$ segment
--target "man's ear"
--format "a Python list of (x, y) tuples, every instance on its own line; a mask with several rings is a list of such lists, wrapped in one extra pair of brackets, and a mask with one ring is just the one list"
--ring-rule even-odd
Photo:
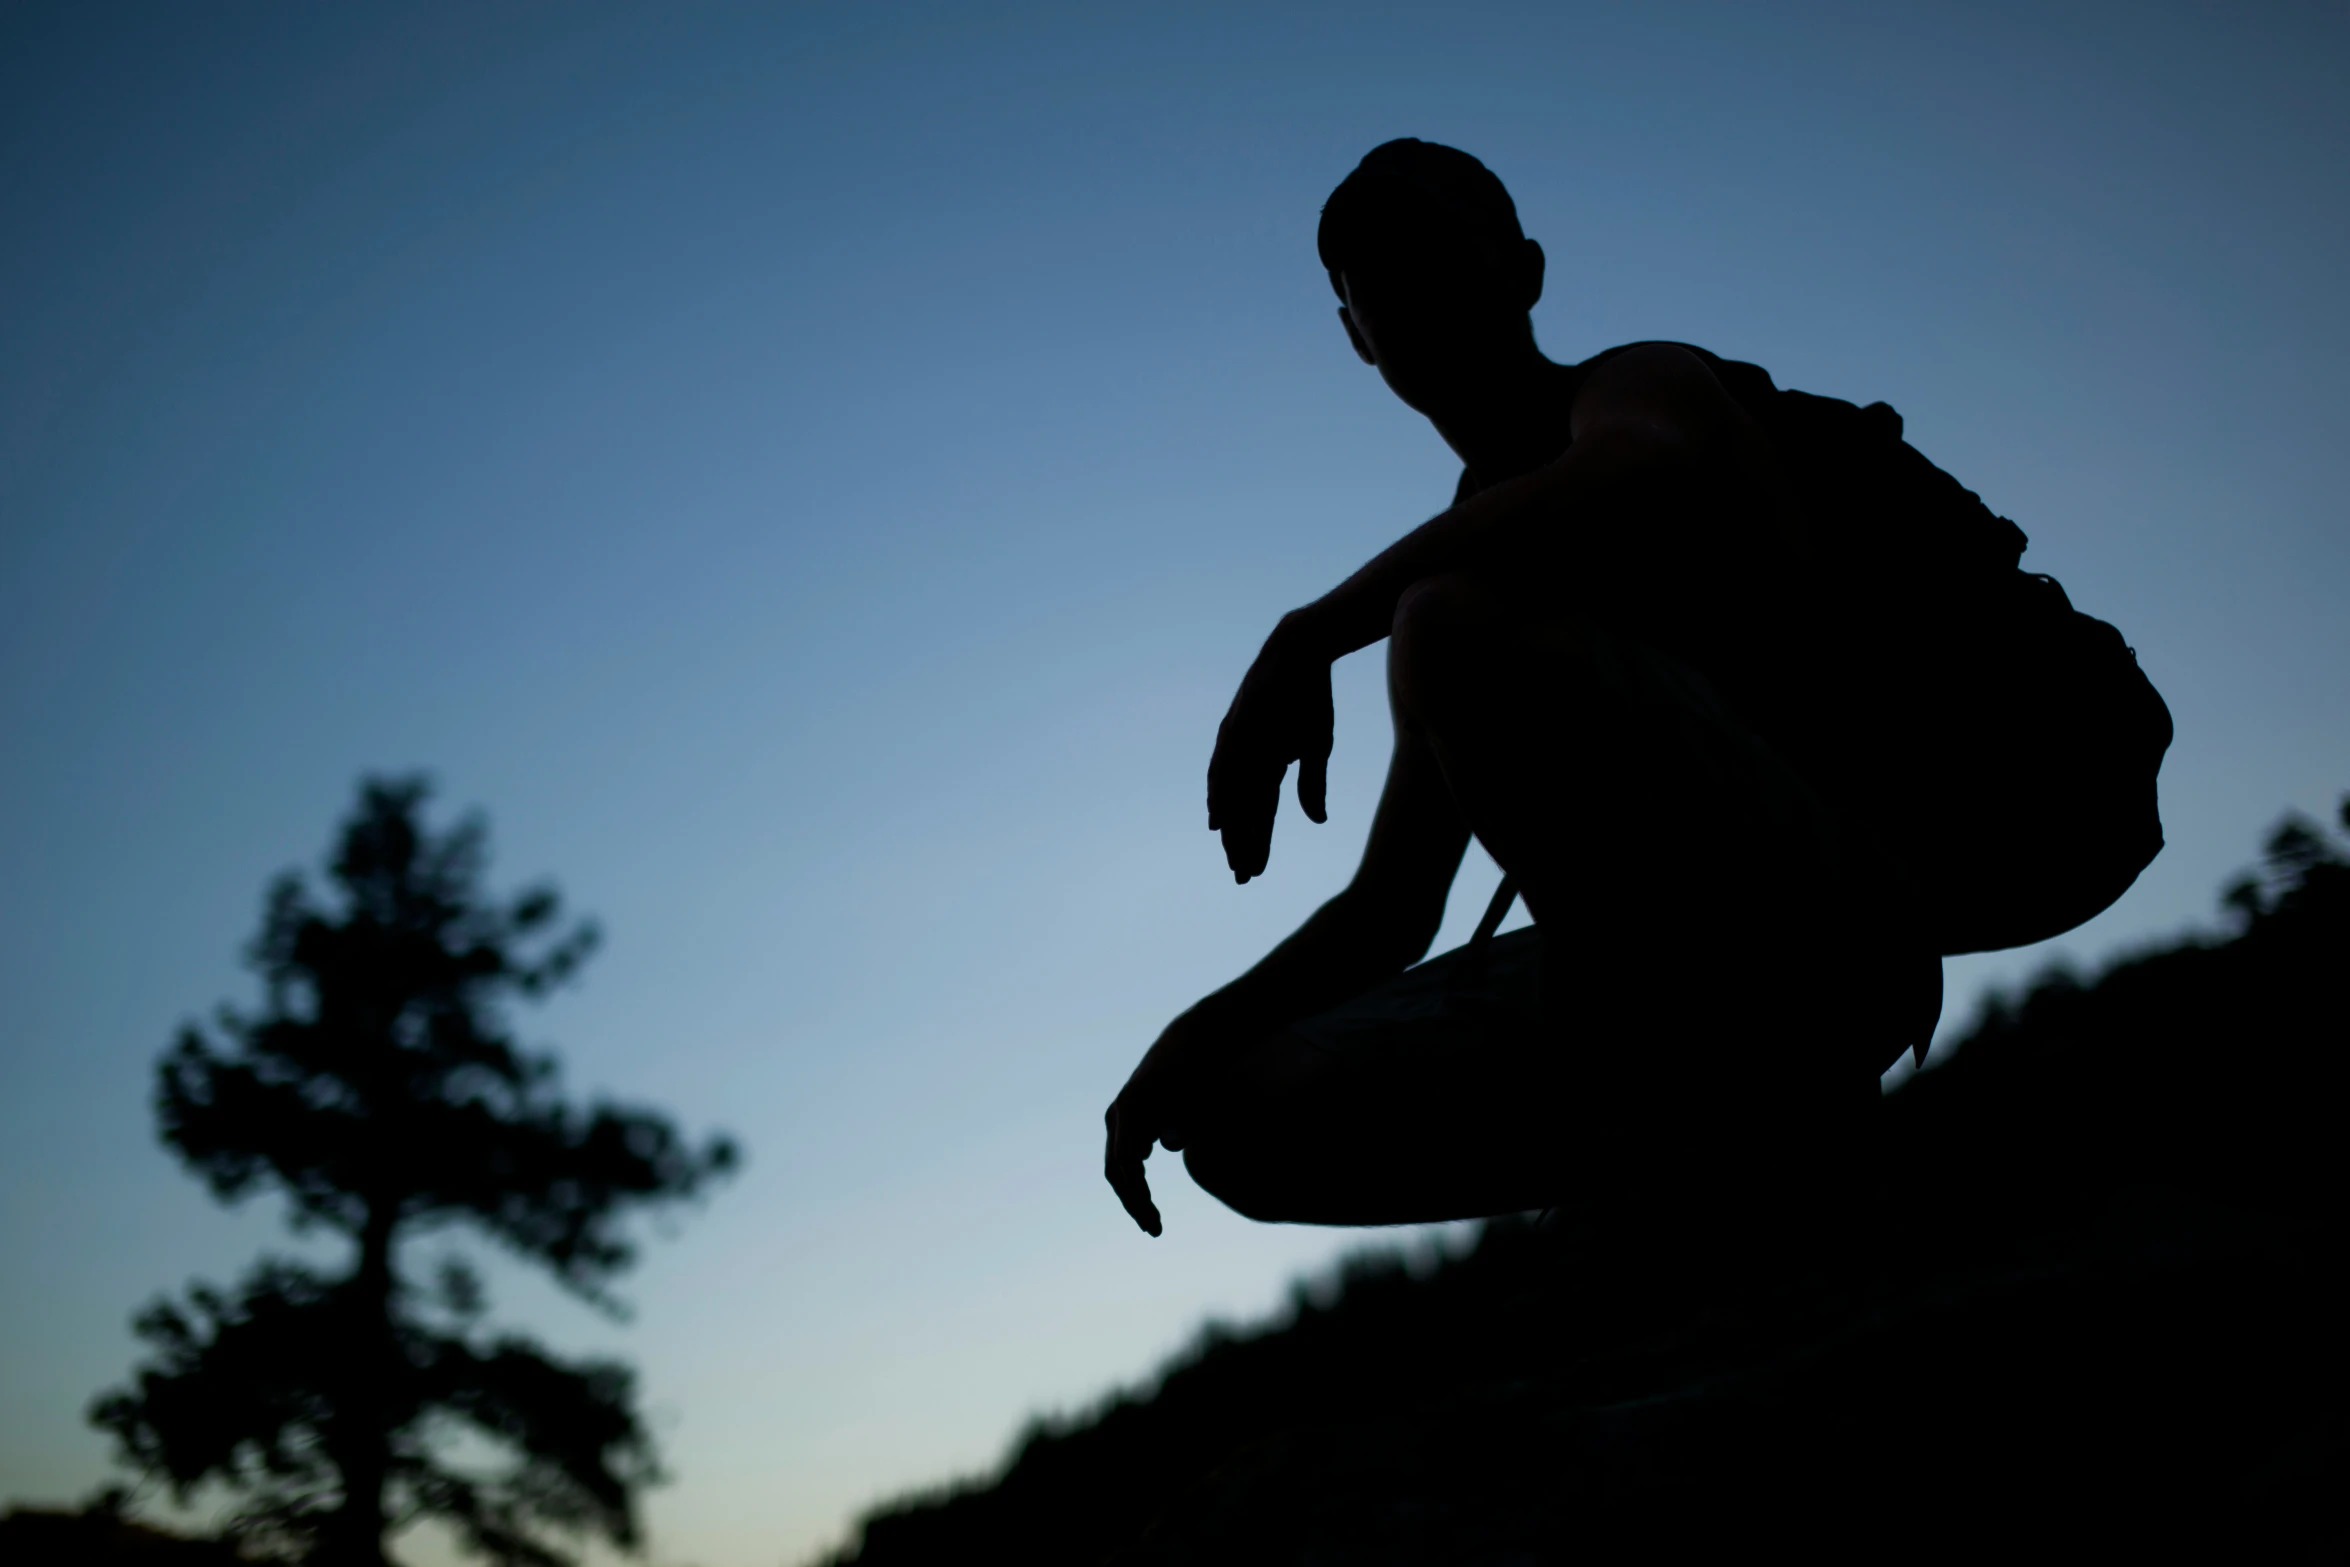
[(1337, 312), (1350, 343), (1362, 361), (1367, 365), (1376, 365), (1376, 359), (1367, 341), (1358, 328), (1348, 307), (1342, 305)]
[(1545, 279), (1546, 257), (1538, 242), (1528, 238), (1522, 242), (1521, 262), (1525, 309), (1530, 310), (1540, 301)]

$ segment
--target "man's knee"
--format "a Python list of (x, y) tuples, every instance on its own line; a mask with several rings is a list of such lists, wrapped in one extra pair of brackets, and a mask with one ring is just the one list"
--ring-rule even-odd
[(1415, 711), (1431, 700), (1441, 700), (1447, 691), (1485, 682), (1501, 641), (1506, 617), (1491, 588), (1468, 573), (1455, 572), (1424, 579), (1412, 585), (1399, 598), (1390, 633), (1389, 672), (1391, 687), (1406, 711)]
[(1400, 594), (1391, 627), (1392, 638), (1407, 649), (1422, 651), (1444, 650), (1456, 645), (1464, 638), (1488, 634), (1501, 615), (1491, 588), (1471, 573), (1458, 571), (1420, 579)]
[(1286, 1222), (1291, 1216), (1281, 1198), (1281, 1184), (1260, 1158), (1253, 1156), (1232, 1140), (1192, 1142), (1183, 1152), (1185, 1166), (1195, 1183), (1241, 1216), (1259, 1222)]

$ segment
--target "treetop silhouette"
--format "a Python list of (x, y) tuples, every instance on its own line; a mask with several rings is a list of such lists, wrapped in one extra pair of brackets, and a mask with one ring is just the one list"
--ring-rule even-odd
[[(403, 1275), (397, 1244), (431, 1225), (472, 1223), (600, 1309), (620, 1311), (607, 1286), (635, 1257), (621, 1222), (632, 1208), (692, 1198), (738, 1162), (737, 1148), (722, 1136), (694, 1146), (657, 1113), (603, 1102), (583, 1110), (559, 1097), (554, 1058), (518, 1046), (502, 1015), (509, 1000), (538, 998), (574, 974), (598, 941), (591, 922), (564, 923), (557, 893), (542, 884), (501, 902), (483, 893), (487, 829), (473, 817), (435, 836), (420, 821), (425, 782), (368, 780), (329, 868), (341, 907), (321, 908), (299, 874), (277, 880), (248, 960), (266, 983), (261, 1011), (219, 1010), (217, 1035), (188, 1025), (160, 1065), (157, 1104), (163, 1140), (227, 1202), (275, 1186), (288, 1196), (294, 1226), (325, 1225), (352, 1240), (352, 1266), (337, 1277), (285, 1260), (263, 1260), (233, 1292), (195, 1285), (187, 1308), (160, 1300), (137, 1319), (156, 1360), (91, 1410), (131, 1462), (183, 1494), (211, 1480), (248, 1496), (235, 1527), (246, 1538), (327, 1562), (381, 1564), (386, 1533), (427, 1514), (448, 1519), (468, 1548), (497, 1562), (545, 1567), (568, 1559), (540, 1537), (546, 1527), (634, 1544), (633, 1492), (659, 1475), (651, 1443), (631, 1411), (631, 1372), (615, 1362), (562, 1363), (518, 1335), (475, 1342), (484, 1300), (477, 1274), (453, 1261), (428, 1290)], [(510, 1468), (492, 1477), (445, 1461), (449, 1436), (465, 1427), (508, 1452)]]

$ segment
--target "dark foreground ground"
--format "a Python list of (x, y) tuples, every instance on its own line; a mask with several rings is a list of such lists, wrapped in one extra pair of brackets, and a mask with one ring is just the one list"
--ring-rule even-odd
[(2350, 1297), (2343, 1261), (2349, 1231), (2350, 867), (2336, 841), (2305, 822), (2273, 837), (2267, 872), (2230, 893), (2238, 933), (2148, 953), (2087, 982), (2050, 975), (2017, 1004), (1991, 1007), (1952, 1061), (1886, 1099), (1862, 1211), (1824, 1245), (1770, 1236), (1747, 1252), (1688, 1241), (1688, 1232), (1577, 1215), (1490, 1223), (1471, 1254), (1416, 1273), (1392, 1258), (1356, 1261), (1276, 1327), (1207, 1337), (1146, 1390), (1025, 1438), (996, 1477), (879, 1508), (838, 1563), (1539, 1563), (1741, 1556), (1777, 1545), (1823, 1560), (2135, 1559), (2257, 1562), (2350, 1561)]

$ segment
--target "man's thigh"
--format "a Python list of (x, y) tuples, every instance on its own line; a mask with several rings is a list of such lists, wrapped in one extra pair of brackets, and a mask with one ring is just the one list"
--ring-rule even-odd
[(1399, 713), (1427, 736), (1482, 844), (1519, 878), (1538, 920), (1572, 929), (1577, 940), (1701, 940), (1709, 945), (1849, 919), (1867, 895), (1855, 847), (1795, 767), (1732, 712), (1709, 682), (1681, 659), (1591, 617), (1561, 613), (1472, 575), (1457, 575), (1417, 591), (1400, 617), (1390, 671)]
[[(1752, 992), (1707, 999), (1702, 980), (1661, 993), (1649, 979), (1617, 969), (1583, 972), (1581, 986), (1562, 997), (1539, 929), (1494, 938), (1482, 956), (1459, 948), (1261, 1042), (1234, 1065), (1220, 1113), (1201, 1127), (1184, 1155), (1195, 1181), (1242, 1214), (1266, 1221), (1380, 1225), (1468, 1218), (1590, 1201), (1619, 1206), (1700, 1202), (1801, 1177), (1860, 1131), (1876, 1095), (1872, 1072), (1823, 1070), (1774, 1039), (1818, 1034), (1822, 1009), (1730, 1017)], [(1706, 1050), (1688, 1031), (1703, 1024), (1738, 1031), (1755, 1055)]]
[(1796, 1157), (1806, 1137), (1825, 1149), (1874, 1104), (1876, 1074), (1908, 1043), (1907, 986), (1887, 986), (1882, 972), (1909, 959), (1908, 911), (1873, 857), (1835, 820), (1794, 767), (1731, 712), (1709, 683), (1679, 660), (1585, 618), (1532, 613), (1521, 598), (1457, 577), (1401, 615), (1390, 667), (1399, 716), (1427, 734), (1480, 841), (1520, 882), (1540, 929), (1494, 940), (1480, 976), (1451, 953), (1262, 1043), (1235, 1068), (1225, 1113), (1185, 1154), (1201, 1185), (1252, 1218), (1360, 1224), (1459, 1218), (1565, 1203), (1608, 1187), (1753, 1180)]
[(1262, 1040), (1238, 1061), (1225, 1081), (1221, 1108), (1185, 1151), (1187, 1167), (1203, 1187), (1249, 1217), (1295, 1222), (1370, 1224), (1418, 1222), (1505, 1213), (1560, 1203), (1574, 1184), (1562, 1161), (1574, 1147), (1561, 1122), (1560, 1053), (1539, 1007), (1539, 940), (1530, 929), (1495, 939), (1474, 963), (1460, 950), (1440, 956), (1360, 996)]

